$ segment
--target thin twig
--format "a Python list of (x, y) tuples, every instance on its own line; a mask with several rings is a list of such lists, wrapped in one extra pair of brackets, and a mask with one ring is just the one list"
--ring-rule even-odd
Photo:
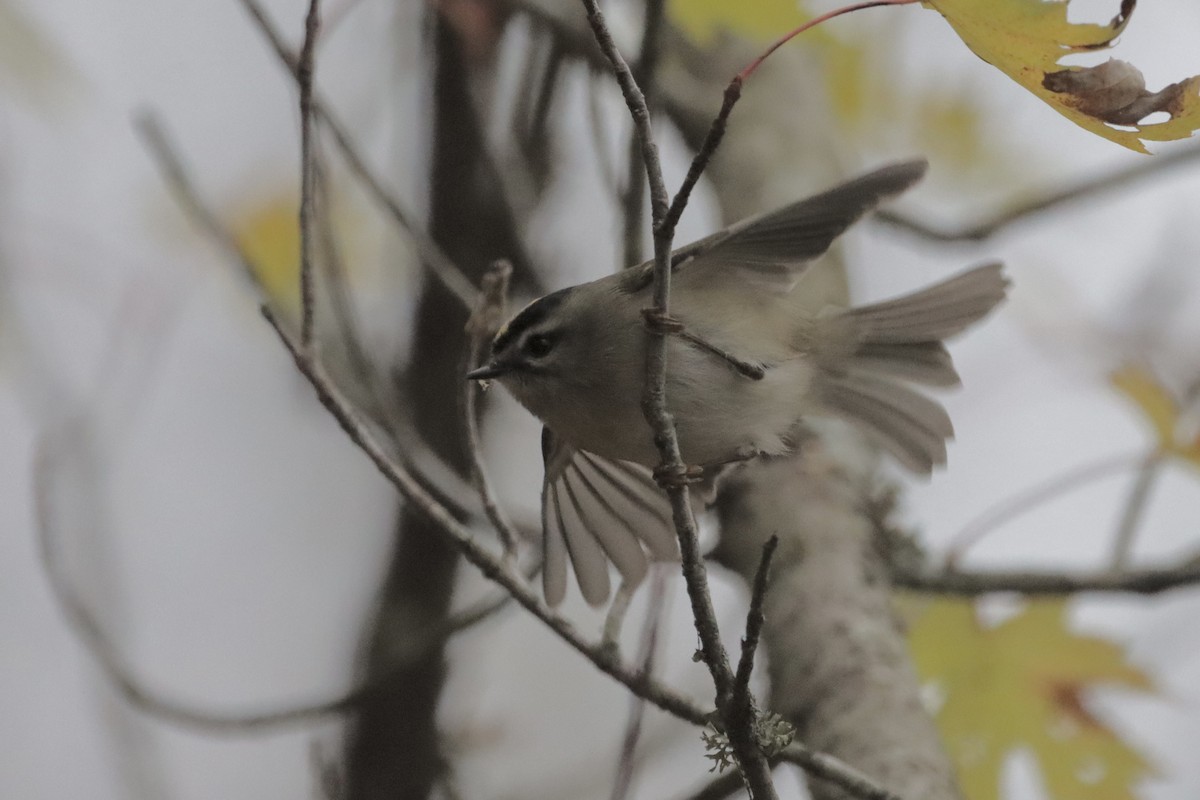
[(393, 438), (398, 438), (393, 409), (398, 404), (387, 399), (378, 370), (365, 349), (353, 302), (348, 287), (348, 274), (339, 247), (333, 224), (331, 187), (319, 147), (317, 147), (313, 163), (316, 207), (314, 212), (320, 256), (319, 263), (323, 268), (325, 294), (328, 298), (331, 315), (351, 378), (361, 386), (367, 414)]
[(1125, 570), (1129, 565), (1134, 541), (1143, 518), (1150, 494), (1168, 457), (1165, 453), (1157, 450), (1147, 456), (1141, 467), (1126, 499), (1114, 540), (1111, 567), (1116, 573)]
[(739, 663), (735, 679), (732, 702), (735, 707), (751, 701), (750, 682), (763, 625), (765, 621), (764, 604), (769, 582), (770, 564), (779, 543), (779, 535), (773, 535), (763, 544), (761, 560), (756, 575), (752, 591)]
[(724, 92), (722, 106), (711, 124), (703, 142), (689, 166), (689, 170), (674, 197), (665, 217), (664, 224), (672, 228), (677, 224), (690, 198), (691, 193), (711, 160), (723, 138), (727, 129), (728, 120), (733, 108), (740, 98), (744, 79), (740, 75), (734, 77)]
[(161, 123), (152, 112), (142, 109), (134, 114), (133, 124), (154, 161), (167, 186), (184, 210), (223, 251), (227, 261), (236, 266), (243, 276), (254, 289), (260, 302), (267, 299), (254, 266), (221, 220), (201, 201), (192, 181)]
[(963, 559), (967, 551), (1000, 526), (1074, 489), (1100, 479), (1132, 468), (1144, 461), (1145, 455), (1140, 452), (1135, 455), (1125, 454), (1072, 469), (1044, 483), (1022, 491), (988, 508), (954, 534), (943, 563), (948, 571)]
[[(670, 258), (674, 227), (666, 218), (670, 202), (651, 125), (650, 114), (645, 99), (610, 34), (596, 0), (583, 0), (593, 35), (608, 60), (625, 99), (640, 142), (650, 193), (655, 255), (653, 305), (656, 314), (664, 318), (670, 314)], [(687, 485), (680, 480), (667, 488), (681, 551), (685, 579), (704, 658), (714, 682), (719, 713), (726, 719), (734, 677), (722, 643), (707, 582), (707, 571), (699, 546)], [(664, 332), (649, 325), (647, 332), (646, 376), (642, 406), (661, 458), (660, 473), (682, 475), (685, 471), (673, 420), (668, 410), (666, 394), (666, 338)], [(763, 800), (776, 797), (769, 766), (755, 738), (753, 719), (747, 725), (726, 727), (739, 766), (754, 796)]]
[(737, 74), (726, 87), (721, 108), (712, 122), (701, 146), (695, 155), (683, 182), (672, 201), (665, 223), (673, 228), (684, 211), (691, 193), (715, 152), (725, 134), (731, 112), (740, 98), (744, 83), (777, 50), (800, 34), (824, 22), (847, 13), (880, 6), (913, 4), (919, 0), (871, 0), (836, 9), (808, 20), (778, 39)]
[[(669, 256), (673, 230), (660, 227), (668, 207), (668, 195), (644, 97), (609, 32), (596, 0), (583, 0), (590, 25), (601, 49), (608, 58), (633, 119), (648, 179), (655, 236), (654, 307), (663, 316), (669, 315), (670, 267)], [(687, 486), (682, 484), (667, 490), (672, 503), (674, 520), (680, 537), (685, 574), (706, 662), (712, 672), (720, 704), (728, 698), (733, 676), (716, 625), (716, 618), (707, 589), (704, 563), (699, 551), (694, 520), (691, 515)], [(682, 469), (683, 465), (673, 421), (666, 407), (665, 388), (665, 335), (649, 330), (646, 388), (643, 407), (662, 457), (664, 470)]]
[[(407, 234), (422, 261), (435, 279), (460, 300), (466, 309), (474, 308), (478, 301), (478, 292), (472, 283), (432, 239), (401, 202), (382, 186), (366, 163), (343, 126), (315, 91), (312, 101), (312, 111), (330, 133), (350, 168), (372, 195)], [(298, 62), (257, 0), (241, 0), (243, 5), (266, 37), (278, 57), (294, 78), (298, 78)]]
[(744, 80), (754, 73), (769, 56), (800, 34), (814, 27), (839, 16), (849, 13), (876, 7), (914, 4), (922, 0), (870, 0), (835, 9), (808, 20), (777, 39), (761, 54), (741, 71), (738, 77)]
[(603, 185), (619, 204), (622, 197), (622, 189), (616, 173), (617, 169), (611, 158), (611, 145), (608, 139), (600, 106), (601, 100), (599, 79), (590, 70), (587, 77), (587, 111), (589, 131), (593, 149), (596, 154), (596, 168)]
[[(815, 752), (801, 745), (793, 743), (768, 759), (772, 767), (782, 763), (790, 763), (800, 767), (808, 774), (836, 784), (851, 794), (863, 800), (902, 800), (899, 796), (879, 784), (861, 772), (830, 756)], [(688, 800), (724, 800), (744, 785), (743, 777), (736, 771), (729, 771), (712, 780), (700, 790), (688, 796)]]
[(826, 754), (814, 751), (798, 743), (791, 743), (779, 753), (779, 760), (797, 765), (810, 775), (834, 783), (863, 800), (901, 800), (900, 796), (877, 783), (868, 776), (839, 760)]
[(1200, 584), (1200, 553), (1171, 566), (1130, 569), (1115, 571), (1108, 569), (1086, 572), (978, 571), (947, 570), (924, 572), (916, 572), (900, 569), (893, 572), (892, 581), (896, 586), (928, 593), (963, 596), (973, 596), (996, 592), (1012, 592), (1030, 595), (1058, 596), (1084, 592), (1115, 592), (1152, 595)]
[[(482, 389), (476, 381), (464, 380), (462, 400), (463, 422), (466, 432), (473, 479), (486, 515), (499, 535), (506, 558), (515, 556), (519, 536), (498, 503), (488, 473), (483, 455), (478, 423), (477, 399)], [(505, 317), (509, 283), (512, 273), (512, 265), (506, 261), (496, 261), (483, 277), (480, 303), (473, 312), (467, 324), (468, 348), (464, 373), (473, 369), (481, 363), (485, 349)]]
[(311, 0), (305, 22), (305, 33), (296, 68), (296, 79), (299, 86), (300, 133), (301, 153), (301, 192), (299, 212), (300, 246), (300, 285), (301, 307), (300, 343), (305, 350), (311, 350), (313, 343), (315, 308), (313, 254), (315, 186), (314, 150), (312, 138), (313, 96), (315, 65), (314, 53), (320, 27), (319, 0)]
[[(134, 123), (168, 188), (185, 212), (220, 249), (228, 261), (237, 268), (253, 289), (260, 305), (269, 299), (247, 254), (221, 220), (202, 199), (161, 124), (152, 113), (144, 111), (135, 116)], [(389, 415), (377, 413), (383, 410), (377, 397), (372, 404), (372, 420), (395, 438), (400, 450), (402, 463), (427, 487), (436, 491), (443, 502), (451, 505), (458, 516), (479, 516), (483, 510), (464, 501), (474, 499), (474, 489), (424, 443), (411, 424), (402, 419), (391, 419)]]
[(1044, 194), (1026, 202), (1015, 204), (1007, 210), (981, 222), (957, 227), (935, 226), (891, 210), (884, 209), (876, 212), (874, 217), (878, 220), (903, 229), (932, 241), (939, 242), (983, 241), (1024, 220), (1035, 217), (1050, 209), (1076, 202), (1101, 197), (1122, 188), (1200, 160), (1200, 142), (1139, 160), (1132, 164), (1093, 178), (1080, 181), (1060, 191)]
[[(646, 185), (646, 173), (637, 131), (632, 131), (629, 142), (628, 165), (623, 205), (624, 241), (622, 267), (639, 264), (643, 261), (642, 248), (645, 221), (644, 212), (644, 201)], [(665, 0), (646, 0), (641, 48), (638, 59), (633, 68), (635, 82), (641, 87), (648, 110), (655, 109), (657, 91), (656, 72), (661, 50), (661, 35), (665, 13)]]
[[(643, 673), (647, 675), (653, 674), (658, 648), (659, 636), (663, 621), (669, 612), (665, 605), (667, 597), (666, 571), (662, 568), (655, 568), (652, 573), (649, 594), (646, 604), (646, 616), (643, 626), (637, 659)], [(637, 763), (636, 757), (645, 718), (646, 701), (641, 697), (631, 697), (631, 704), (618, 760), (617, 773), (609, 800), (625, 800), (632, 786)]]

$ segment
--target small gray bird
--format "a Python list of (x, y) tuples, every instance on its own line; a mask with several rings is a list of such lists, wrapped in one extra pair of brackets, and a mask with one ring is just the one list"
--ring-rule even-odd
[[(918, 181), (928, 166), (922, 159), (885, 167), (774, 212), (746, 220), (674, 252), (666, 393), (685, 463), (709, 467), (794, 450), (809, 416), (829, 416), (846, 419), (910, 470), (926, 474), (945, 461), (952, 425), (943, 407), (911, 386), (954, 386), (960, 381), (942, 342), (982, 318), (1005, 297), (1007, 282), (998, 263), (974, 268), (921, 291), (878, 304), (815, 314), (803, 311), (794, 289), (809, 263), (861, 216)], [(660, 460), (641, 410), (647, 339), (643, 311), (651, 305), (652, 262), (587, 283), (553, 292), (530, 303), (499, 330), (492, 343), (490, 361), (466, 377), (497, 380), (545, 424), (542, 443), (545, 471), (542, 499), (545, 600), (560, 603), (566, 591), (569, 558), (584, 597), (591, 604), (601, 604), (609, 595), (609, 560), (628, 583), (638, 583), (648, 569), (647, 552), (656, 559), (678, 558), (669, 507), (650, 470)]]

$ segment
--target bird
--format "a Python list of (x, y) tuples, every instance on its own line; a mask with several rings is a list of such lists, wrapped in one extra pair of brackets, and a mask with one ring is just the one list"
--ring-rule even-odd
[(679, 558), (670, 509), (654, 469), (661, 459), (640, 405), (646, 372), (647, 324), (655, 324), (667, 338), (666, 396), (684, 463), (717, 474), (721, 465), (793, 453), (801, 444), (807, 418), (844, 419), (910, 471), (925, 475), (944, 463), (953, 428), (945, 408), (915, 387), (952, 388), (960, 380), (943, 342), (982, 319), (1005, 298), (1009, 283), (999, 263), (984, 264), (907, 295), (865, 306), (805, 311), (797, 300), (806, 270), (847, 228), (880, 204), (914, 185), (928, 170), (924, 158), (890, 164), (782, 208), (737, 223), (671, 253), (670, 318), (650, 314), (654, 262), (648, 262), (599, 279), (551, 292), (529, 303), (494, 333), (487, 362), (466, 374), (470, 380), (498, 382), (541, 421), (544, 470), (541, 506), (544, 598), (553, 607), (565, 598), (570, 563), (585, 601), (595, 606), (608, 600), (611, 562), (627, 585), (637, 585), (647, 572), (649, 561)]

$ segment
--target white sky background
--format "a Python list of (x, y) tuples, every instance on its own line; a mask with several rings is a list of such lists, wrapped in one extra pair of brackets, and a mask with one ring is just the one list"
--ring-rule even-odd
[[(236, 279), (175, 212), (130, 125), (131, 111), (150, 105), (161, 114), (208, 197), (227, 209), (297, 181), (294, 90), (236, 2), (17, 3), (59, 48), (74, 73), (49, 101), (31, 100), (0, 82), (0, 531), (0, 797), (122, 797), (249, 798), (309, 796), (311, 742), (337, 746), (334, 724), (245, 736), (204, 736), (148, 721), (118, 705), (55, 608), (36, 558), (29, 466), (36, 428), (84, 406), (97, 418), (106, 484), (101, 505), (73, 502), (64, 512), (99, 524), (65, 543), (77, 581), (103, 612), (135, 673), (170, 696), (219, 711), (273, 708), (341, 692), (388, 544), (393, 497), (309, 395)], [(966, 387), (946, 401), (959, 431), (948, 470), (909, 491), (905, 511), (935, 551), (992, 502), (1088, 461), (1134, 450), (1146, 442), (1146, 429), (1104, 382), (1112, 341), (1075, 345), (1087, 318), (1118, 331), (1165, 314), (1129, 301), (1150, 269), (1179, 275), (1179, 312), (1163, 322), (1183, 361), (1200, 371), (1199, 168), (1022, 225), (979, 247), (936, 248), (868, 225), (848, 243), (856, 292), (873, 299), (923, 284), (969, 263), (1002, 257), (1017, 286), (1002, 314), (954, 347)], [(446, 721), (462, 759), (461, 783), (467, 797), (606, 797), (625, 711), (625, 694), (533, 623), (513, 614), (456, 642)], [(870, 11), (904, 18), (905, 81), (968, 81), (990, 110), (991, 135), (1017, 155), (1002, 181), (964, 188), (938, 170), (903, 206), (941, 221), (973, 218), (1007, 197), (1037, 192), (1142, 158), (1076, 128), (966, 51), (936, 13), (914, 9)], [(1163, 770), (1143, 796), (1179, 800), (1200, 794), (1200, 765), (1191, 757), (1200, 728), (1200, 635), (1194, 630), (1200, 592), (1150, 600), (1106, 599), (1080, 603), (1080, 622), (1123, 643), (1163, 688), (1161, 700), (1102, 699), (1103, 709)], [(402, 194), (422, 206), (419, 60), (382, 50), (389, 38), (416, 42), (416, 12), (396, 16), (383, 2), (364, 2), (331, 40), (318, 68), (346, 117)], [(972, 554), (977, 564), (1103, 566), (1128, 476), (1065, 497), (994, 534)], [(1187, 0), (1164, 0), (1140, 6), (1116, 53), (1142, 67), (1151, 89), (1200, 71), (1190, 32), (1200, 27), (1200, 9)], [(370, 225), (356, 249), (373, 345), (382, 353), (401, 343), (408, 301), (397, 298), (395, 240)], [(1195, 474), (1176, 469), (1160, 485), (1136, 552), (1139, 559), (1167, 558), (1192, 549), (1200, 489)], [(612, 267), (594, 210), (564, 221), (544, 210), (529, 225), (535, 253), (567, 266), (557, 284)], [(640, 797), (663, 797), (703, 771), (698, 745), (653, 716), (646, 747), (671, 768), (647, 772)], [(491, 442), (521, 441), (529, 482), (512, 490), (529, 509), (537, 497), (534, 425), (526, 420), (492, 426)], [(687, 661), (694, 638), (676, 592), (668, 669), (699, 693), (703, 676)], [(276, 17), (297, 41), (303, 3), (276, 0)], [(720, 583), (731, 640), (740, 625), (739, 590)], [(596, 191), (586, 176), (555, 190), (546, 207)], [(887, 153), (844, 152), (847, 163), (867, 165), (914, 152), (899, 144)], [(1100, 19), (1112, 13), (1107, 3), (1074, 1)], [(122, 739), (145, 758), (121, 761)], [(686, 221), (697, 236), (707, 225), (696, 213)]]

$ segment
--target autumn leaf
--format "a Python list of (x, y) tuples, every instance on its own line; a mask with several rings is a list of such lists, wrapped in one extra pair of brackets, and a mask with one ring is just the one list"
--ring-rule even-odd
[(299, 304), (299, 261), (300, 257), (298, 199), (293, 193), (280, 192), (246, 208), (233, 220), (233, 235), (252, 266), (255, 278), (265, 295), (278, 307), (295, 314)]
[(1128, 364), (1116, 370), (1110, 376), (1111, 384), (1133, 402), (1144, 415), (1154, 429), (1159, 450), (1164, 454), (1174, 456), (1200, 468), (1200, 430), (1190, 429), (1175, 398), (1149, 371), (1135, 364)]
[(757, 42), (771, 40), (807, 21), (809, 15), (803, 12), (799, 0), (756, 0), (750, 3), (739, 3), (726, 0), (669, 0), (667, 10), (669, 17), (689, 38), (701, 45), (711, 42), (716, 35), (723, 31)]
[(1024, 747), (1034, 754), (1050, 798), (1066, 800), (1133, 800), (1132, 785), (1152, 772), (1149, 763), (1088, 709), (1087, 694), (1094, 686), (1114, 686), (1148, 692), (1154, 689), (1146, 675), (1128, 663), (1119, 647), (1102, 639), (1074, 634), (1067, 629), (1065, 600), (1033, 600), (1019, 614), (991, 628), (980, 623), (971, 600), (932, 599), (910, 630), (910, 644), (917, 667), (932, 694), (943, 699), (935, 717), (957, 767), (968, 800), (999, 800), (1002, 768), (1008, 755)]
[[(1200, 127), (1200, 75), (1152, 92), (1147, 90), (1140, 70), (1125, 61), (1111, 60), (1093, 67), (1064, 66), (1059, 63), (1067, 55), (1106, 49), (1125, 28), (1135, 6), (1135, 0), (1122, 0), (1117, 14), (1106, 24), (1073, 23), (1067, 21), (1068, 0), (922, 0), (923, 4), (940, 12), (971, 50), (1083, 128), (1136, 151), (1148, 153), (1142, 141), (1167, 141), (1187, 138)], [(1165, 112), (1170, 118), (1166, 121), (1144, 124), (1140, 121), (1157, 112)]]

